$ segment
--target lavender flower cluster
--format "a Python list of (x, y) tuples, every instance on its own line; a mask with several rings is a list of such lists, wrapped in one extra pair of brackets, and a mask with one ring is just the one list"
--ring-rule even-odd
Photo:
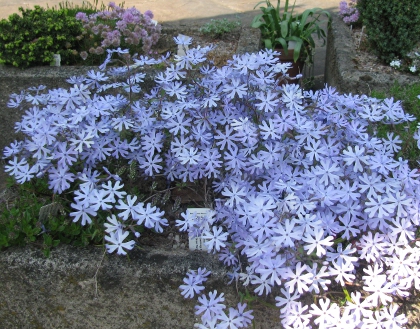
[[(149, 53), (152, 46), (157, 43), (161, 32), (161, 25), (153, 20), (153, 13), (148, 9), (143, 15), (134, 7), (125, 9), (118, 6), (113, 2), (109, 2), (109, 10), (105, 10), (97, 12), (88, 16), (84, 13), (80, 12), (76, 15), (76, 19), (82, 21), (85, 35), (79, 36), (79, 39), (87, 38), (93, 45), (88, 51), (91, 54), (101, 55), (109, 48), (114, 49), (120, 47), (128, 48), (132, 49), (136, 46), (145, 53)], [(84, 61), (88, 56), (87, 51), (83, 51), (80, 54)]]
[[(375, 126), (379, 123), (395, 124), (413, 120), (394, 99), (379, 100), (362, 95), (343, 95), (328, 87), (316, 92), (304, 91), (294, 84), (279, 86), (275, 79), (280, 73), (286, 80), (288, 64), (278, 62), (278, 52), (267, 50), (252, 54), (235, 55), (225, 67), (217, 68), (205, 60), (212, 46), (189, 49), (172, 62), (145, 57), (133, 58), (131, 64), (107, 69), (111, 56), (117, 54), (126, 55), (126, 50), (108, 50), (108, 58), (99, 71), (69, 79), (70, 88), (44, 91), (41, 86), (12, 96), (8, 106), (25, 110), (22, 120), (16, 124), (16, 130), (27, 137), (22, 141), (16, 141), (4, 150), (4, 156), (9, 159), (6, 169), (20, 183), (46, 175), (52, 190), (57, 194), (73, 192), (74, 200), (70, 217), (84, 225), (101, 211), (108, 214), (105, 230), (107, 251), (122, 254), (134, 247), (140, 235), (137, 229), (140, 225), (162, 232), (168, 222), (163, 211), (124, 191), (124, 183), (112, 168), (112, 162), (133, 164), (146, 178), (162, 174), (170, 181), (189, 181), (206, 180), (217, 197), (212, 210), (205, 217), (198, 217), (186, 210), (175, 224), (192, 237), (202, 237), (209, 252), (218, 253), (220, 260), (230, 268), (230, 278), (260, 295), (274, 294), (283, 328), (402, 328), (408, 319), (399, 312), (394, 297), (407, 297), (412, 288), (420, 289), (420, 242), (416, 241), (416, 230), (420, 222), (420, 175), (417, 169), (410, 168), (407, 161), (395, 156), (401, 147), (402, 139), (390, 132), (385, 139), (377, 136)], [(180, 288), (186, 298), (199, 297), (196, 312), (201, 318), (198, 328), (236, 328), (248, 326), (253, 316), (244, 303), (226, 311), (223, 294), (216, 291), (204, 294), (202, 285), (209, 273), (203, 268), (188, 274)], [(148, 89), (142, 67), (165, 62), (167, 69), (156, 74), (154, 87)], [(340, 306), (328, 293), (332, 284), (341, 288), (348, 296), (346, 303)], [(175, 38), (182, 47), (192, 40)], [(349, 289), (357, 282), (360, 292)], [(317, 295), (309, 304), (307, 294)]]
[(350, 1), (349, 5), (346, 1), (341, 1), (339, 5), (339, 14), (342, 18), (345, 23), (351, 25), (349, 24), (355, 23), (359, 20), (360, 16), (359, 12), (356, 6), (357, 4), (357, 0), (350, 0)]

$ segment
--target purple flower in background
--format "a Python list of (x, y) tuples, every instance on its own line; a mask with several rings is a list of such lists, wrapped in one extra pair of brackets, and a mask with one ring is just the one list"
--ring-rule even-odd
[(81, 21), (84, 22), (88, 22), (89, 19), (88, 18), (86, 14), (87, 13), (82, 12), (78, 12), (76, 15), (76, 19)]
[(144, 15), (150, 18), (151, 19), (153, 19), (154, 15), (152, 12), (153, 11), (147, 10), (144, 12)]
[(356, 6), (357, 4), (357, 0), (350, 0), (350, 1), (349, 5), (346, 1), (341, 1), (339, 5), (339, 10), (340, 8), (339, 14), (343, 19), (344, 22), (349, 25), (358, 21), (360, 16), (359, 12)]

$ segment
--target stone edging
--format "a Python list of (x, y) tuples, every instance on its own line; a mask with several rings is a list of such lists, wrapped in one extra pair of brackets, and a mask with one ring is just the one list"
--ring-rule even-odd
[(419, 77), (413, 76), (371, 72), (367, 71), (360, 71), (356, 68), (353, 60), (354, 54), (352, 43), (351, 31), (343, 22), (337, 13), (331, 13), (332, 19), (332, 26), (328, 34), (327, 43), (327, 48), (325, 72), (325, 82), (329, 85), (335, 87), (339, 92), (357, 94), (363, 94), (370, 95), (372, 90), (381, 91), (389, 90), (392, 85), (397, 82), (401, 85), (411, 84), (419, 81)]
[[(198, 251), (164, 249), (157, 247), (145, 247), (130, 251), (128, 257), (104, 254), (102, 248), (91, 246), (84, 248), (68, 246), (59, 246), (52, 250), (50, 258), (45, 258), (40, 251), (27, 246), (22, 248), (13, 248), (0, 252), (0, 320), (1, 328), (12, 328), (29, 329), (37, 328), (88, 329), (140, 328), (151, 329), (182, 329), (193, 328), (194, 323), (199, 321), (200, 316), (194, 315), (194, 309), (197, 299), (184, 299), (179, 290), (183, 278), (188, 270), (204, 266), (213, 273), (204, 285), (206, 294), (217, 289), (217, 294), (223, 293), (228, 306), (235, 307), (240, 298), (234, 284), (226, 285), (226, 269), (214, 255)], [(254, 312), (257, 328), (276, 328), (279, 323), (279, 310), (260, 306)]]

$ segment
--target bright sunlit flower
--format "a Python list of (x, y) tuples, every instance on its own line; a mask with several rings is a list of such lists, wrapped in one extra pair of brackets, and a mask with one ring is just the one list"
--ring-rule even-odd
[(394, 68), (400, 68), (401, 66), (401, 61), (397, 59), (394, 60), (390, 62), (390, 66)]

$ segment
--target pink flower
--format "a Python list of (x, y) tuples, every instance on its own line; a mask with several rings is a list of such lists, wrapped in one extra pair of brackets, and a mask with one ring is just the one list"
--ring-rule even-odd
[(145, 12), (144, 11), (144, 16), (146, 16), (150, 18), (151, 20), (154, 16), (155, 15), (151, 12), (153, 11), (148, 10)]
[(86, 60), (88, 56), (88, 53), (86, 51), (82, 51), (81, 53), (80, 51), (80, 55), (83, 60)]
[(88, 18), (86, 14), (87, 13), (80, 12), (76, 14), (76, 19), (81, 21), (84, 22), (88, 22)]

